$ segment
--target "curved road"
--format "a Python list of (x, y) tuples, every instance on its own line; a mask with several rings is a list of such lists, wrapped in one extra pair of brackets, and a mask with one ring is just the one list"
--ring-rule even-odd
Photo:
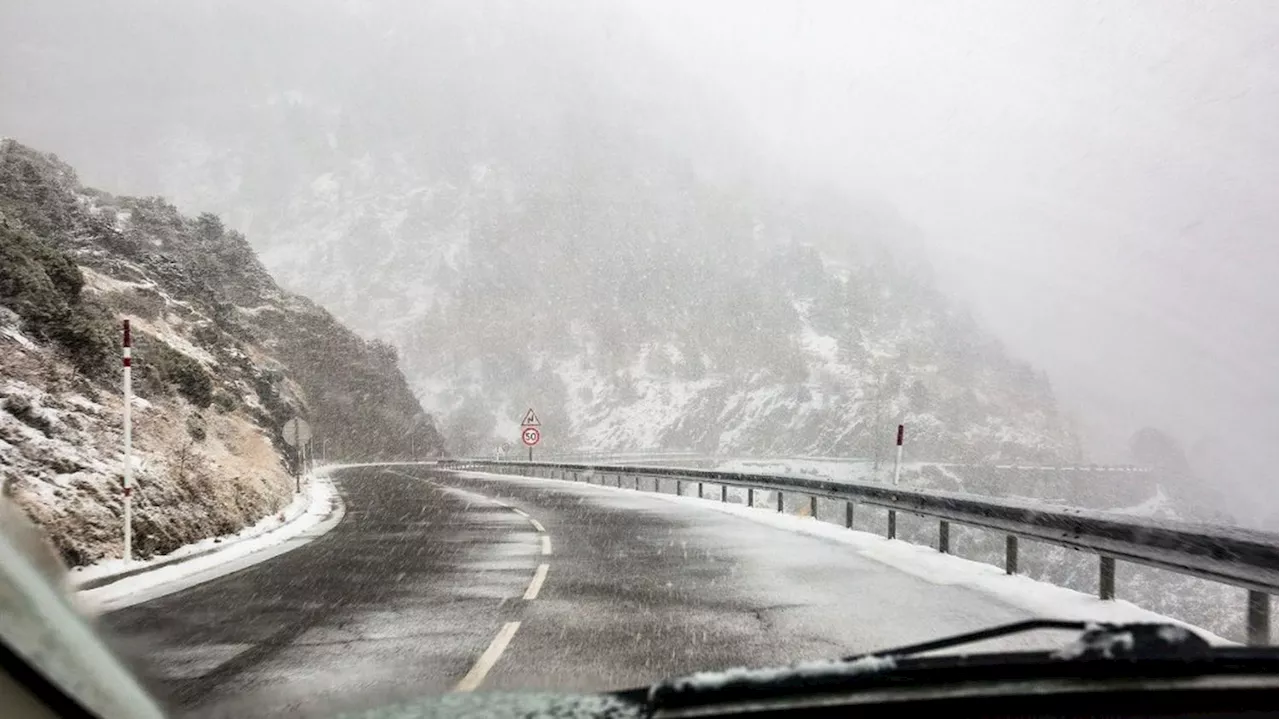
[(109, 614), (101, 619), (112, 641), (174, 712), (194, 716), (320, 716), (453, 690), (602, 690), (632, 687), (686, 672), (746, 665), (772, 665), (866, 651), (1025, 618), (1025, 612), (973, 591), (933, 584), (857, 555), (846, 545), (646, 493), (573, 483), (441, 471), (425, 465), (342, 469), (334, 475), (348, 512), (337, 528), (313, 542), (260, 564), (189, 589)]

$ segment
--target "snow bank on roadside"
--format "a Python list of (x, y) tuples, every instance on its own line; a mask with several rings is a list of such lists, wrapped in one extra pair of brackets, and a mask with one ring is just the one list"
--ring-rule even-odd
[(67, 577), (74, 587), (96, 579), (144, 567), (168, 563), (180, 558), (204, 552), (225, 544), (229, 545), (274, 531), (292, 522), (308, 511), (314, 500), (316, 482), (309, 482), (303, 492), (295, 494), (293, 500), (279, 512), (267, 515), (257, 522), (235, 533), (207, 538), (181, 547), (167, 554), (154, 556), (144, 560), (127, 561), (120, 558), (107, 559), (88, 565), (71, 568)]
[[(316, 527), (334, 514), (333, 502), (336, 492), (331, 482), (324, 473), (318, 473), (304, 485), (304, 491), (293, 503), (306, 508), (291, 520), (281, 524), (273, 516), (274, 528), (262, 521), (251, 530), (263, 525), (267, 527), (255, 535), (227, 543), (226, 547), (202, 556), (160, 567), (101, 587), (77, 592), (75, 598), (77, 604), (84, 610), (92, 613), (129, 604), (131, 597), (143, 596), (144, 591), (155, 595), (153, 590), (178, 582), (265, 550), (274, 548)], [(201, 542), (189, 546), (194, 554)], [(144, 564), (136, 561), (133, 565)]]

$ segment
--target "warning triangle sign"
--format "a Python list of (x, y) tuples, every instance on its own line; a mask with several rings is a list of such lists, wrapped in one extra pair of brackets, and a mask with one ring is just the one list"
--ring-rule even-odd
[(540, 426), (540, 421), (533, 408), (529, 408), (524, 417), (521, 423), (521, 426)]

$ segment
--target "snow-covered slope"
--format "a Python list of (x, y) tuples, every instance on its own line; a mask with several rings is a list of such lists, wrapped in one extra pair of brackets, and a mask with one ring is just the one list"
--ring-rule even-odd
[[(863, 231), (874, 225), (855, 213), (820, 218), (798, 208), (689, 183), (682, 192), (635, 189), (636, 178), (595, 178), (569, 191), (553, 190), (557, 178), (532, 183), (496, 163), (478, 163), (460, 178), (409, 167), (394, 153), (342, 164), (316, 178), (297, 178), (286, 204), (272, 211), (235, 192), (217, 197), (214, 206), (249, 210), (265, 259), (285, 282), (310, 293), (365, 335), (387, 337), (400, 349), (411, 381), (424, 405), (444, 418), (455, 452), (490, 451), (495, 444), (516, 442), (518, 419), (530, 404), (541, 412), (547, 448), (634, 449), (868, 456), (885, 450), (898, 421), (910, 425), (912, 452), (919, 458), (956, 461), (1077, 459), (1075, 438), (1059, 413), (1045, 376), (1010, 358), (974, 321), (934, 291), (927, 268), (912, 265), (885, 248), (896, 236)], [(671, 168), (656, 163), (641, 172), (654, 187), (690, 182)], [(850, 254), (838, 261), (817, 245), (843, 235)]]
[(398, 371), (394, 350), (380, 343), (364, 343), (309, 301), (278, 289), (240, 234), (225, 231), (217, 217), (186, 218), (161, 199), (116, 197), (80, 186), (71, 167), (10, 140), (0, 140), (0, 486), (50, 534), (63, 558), (76, 565), (119, 554), (122, 461), (119, 318), (130, 318), (134, 337), (134, 442), (138, 449), (135, 547), (140, 557), (166, 552), (191, 541), (235, 531), (282, 507), (294, 490), (279, 427), (294, 415), (309, 419), (331, 458), (401, 458), (414, 446), (425, 454), (440, 450), (439, 438)]

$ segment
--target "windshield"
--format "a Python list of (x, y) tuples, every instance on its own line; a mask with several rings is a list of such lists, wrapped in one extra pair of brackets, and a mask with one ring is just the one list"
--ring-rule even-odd
[[(144, 686), (177, 715), (330, 715), (451, 692), (595, 692), (644, 686), (680, 674), (829, 660), (1024, 620), (1177, 621), (1216, 643), (1275, 644), (1278, 451), (1277, 7), (1274, 2), (1008, 0), (595, 2), (276, 0), (30, 3), (0, 1), (0, 484), (68, 568), (67, 592)], [(1071, 636), (1046, 630), (993, 639), (980, 650), (1057, 648)]]

